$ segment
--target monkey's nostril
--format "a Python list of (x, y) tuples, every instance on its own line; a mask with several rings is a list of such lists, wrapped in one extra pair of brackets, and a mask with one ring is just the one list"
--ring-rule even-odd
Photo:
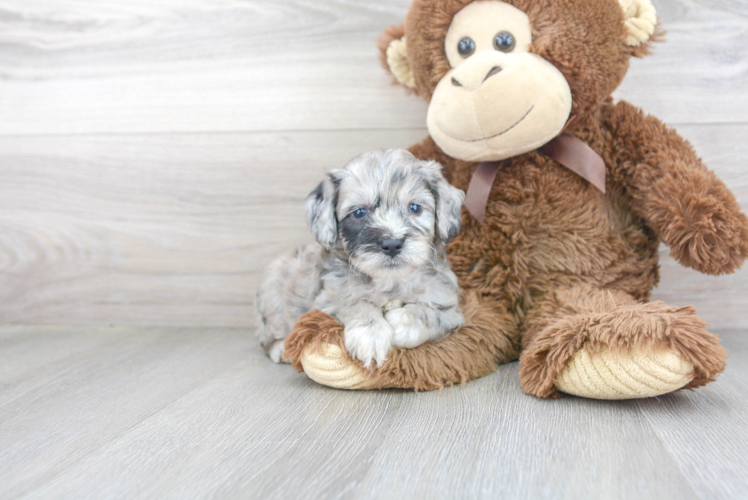
[(503, 70), (503, 68), (499, 66), (494, 66), (488, 73), (484, 79), (484, 82), (491, 77), (497, 74)]
[(453, 85), (457, 87), (461, 87), (463, 86), (456, 78), (452, 77), (451, 81)]

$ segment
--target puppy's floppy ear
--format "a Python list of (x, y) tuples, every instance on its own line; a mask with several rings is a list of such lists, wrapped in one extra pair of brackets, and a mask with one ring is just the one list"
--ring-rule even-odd
[(305, 204), (306, 216), (308, 225), (315, 239), (326, 249), (331, 250), (336, 246), (338, 237), (338, 228), (336, 210), (339, 180), (331, 173), (327, 176), (307, 198)]
[(407, 45), (407, 41), (404, 34), (404, 26), (401, 24), (391, 26), (384, 31), (377, 40), (377, 44), (380, 51), (380, 60), (384, 68), (394, 77), (395, 81), (409, 89), (415, 89), (415, 78), (408, 60)]
[(442, 168), (440, 164), (431, 160), (430, 162), (423, 162), (422, 169), (425, 173), (436, 203), (436, 227), (439, 238), (446, 244), (455, 236), (459, 233), (461, 222), (461, 208), (464, 201), (465, 193), (461, 190), (448, 183), (441, 173)]

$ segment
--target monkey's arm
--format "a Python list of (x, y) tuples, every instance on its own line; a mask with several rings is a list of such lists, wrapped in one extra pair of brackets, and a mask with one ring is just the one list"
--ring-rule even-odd
[(468, 291), (463, 294), (461, 307), (465, 322), (464, 326), (437, 343), (426, 342), (412, 349), (395, 349), (391, 350), (384, 365), (365, 372), (361, 362), (351, 357), (346, 348), (343, 327), (334, 318), (316, 310), (303, 316), (287, 339), (285, 347), (287, 356), (297, 370), (303, 370), (317, 382), (334, 387), (359, 389), (386, 388), (405, 388), (419, 390), (434, 390), (484, 376), (496, 370), (497, 366), (517, 359), (520, 345), (518, 318), (501, 303), (482, 296), (478, 291)]
[(688, 142), (657, 119), (646, 115), (640, 110), (625, 102), (603, 108), (603, 126), (609, 134), (610, 143), (604, 154), (608, 167), (609, 183), (621, 186), (632, 201), (632, 208), (671, 250), (671, 255), (682, 264), (707, 274), (722, 274), (736, 271), (748, 255), (748, 221), (730, 190), (702, 162)]

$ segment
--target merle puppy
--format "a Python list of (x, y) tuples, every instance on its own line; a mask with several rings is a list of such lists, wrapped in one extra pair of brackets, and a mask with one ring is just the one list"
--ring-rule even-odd
[(374, 361), (381, 366), (391, 347), (415, 347), (425, 342), (439, 340), (465, 323), (459, 305), (459, 290), (456, 277), (450, 269), (446, 258), (445, 245), (459, 230), (464, 192), (450, 185), (443, 177), (439, 163), (418, 160), (404, 149), (367, 152), (352, 160), (345, 168), (331, 171), (306, 200), (307, 222), (318, 244), (307, 245), (277, 259), (266, 272), (257, 294), (257, 306), (261, 321), (257, 334), (265, 350), (276, 363), (283, 360), (283, 341), (301, 315), (314, 308), (336, 317), (345, 327), (345, 345), (350, 355), (361, 360), (368, 369)]

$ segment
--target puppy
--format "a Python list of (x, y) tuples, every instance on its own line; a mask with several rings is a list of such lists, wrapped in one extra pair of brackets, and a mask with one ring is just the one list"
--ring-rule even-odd
[(302, 314), (315, 308), (336, 317), (344, 326), (345, 346), (350, 355), (361, 360), (368, 369), (374, 362), (381, 367), (391, 347), (415, 347), (425, 342), (439, 340), (465, 323), (459, 305), (459, 290), (457, 280), (446, 259), (445, 244), (459, 232), (464, 192), (450, 185), (443, 177), (439, 163), (418, 160), (406, 150), (370, 151), (352, 160), (345, 168), (331, 171), (306, 200), (307, 223), (319, 245), (308, 245), (281, 257), (271, 264), (260, 285), (256, 301), (261, 323), (257, 334), (268, 355), (277, 363), (283, 359), (283, 341)]

